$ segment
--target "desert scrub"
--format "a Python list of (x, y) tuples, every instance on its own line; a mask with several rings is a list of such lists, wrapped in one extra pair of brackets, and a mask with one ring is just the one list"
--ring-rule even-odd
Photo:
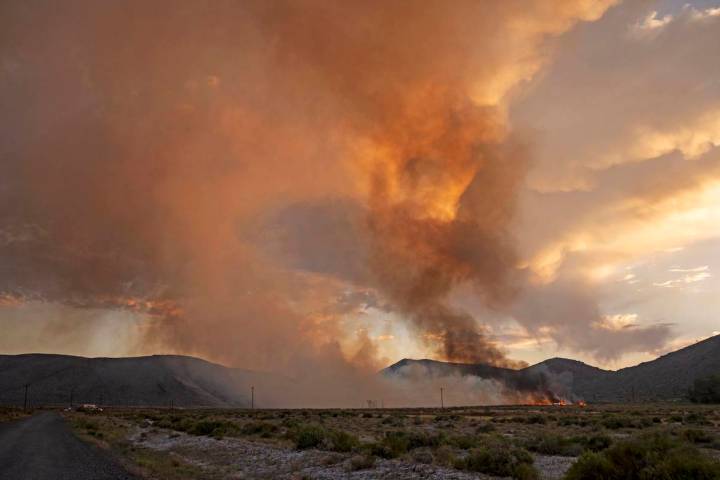
[(528, 451), (498, 438), (478, 448), (472, 450), (468, 456), (455, 462), (455, 468), (499, 476), (510, 477), (520, 480), (534, 480), (540, 477), (533, 465), (533, 459)]
[(390, 459), (398, 457), (406, 453), (410, 450), (410, 440), (409, 435), (405, 432), (386, 432), (385, 435), (380, 442), (373, 444), (369, 446), (371, 454), (378, 456), (382, 458)]
[(524, 447), (533, 452), (548, 455), (573, 456), (578, 456), (583, 452), (584, 448), (582, 443), (582, 439), (564, 437), (560, 435), (547, 433), (541, 434), (534, 438), (528, 440), (524, 443)]
[(708, 421), (706, 417), (703, 413), (694, 412), (685, 416), (682, 420), (682, 424), (697, 425), (712, 425), (712, 422)]
[(565, 480), (623, 480), (630, 479), (653, 480), (716, 480), (720, 478), (720, 463), (705, 456), (696, 448), (665, 433), (654, 433), (618, 442), (601, 453), (587, 452), (573, 465), (565, 476)]
[(651, 418), (643, 417), (636, 418), (620, 415), (608, 415), (600, 421), (601, 425), (609, 429), (633, 428), (638, 429), (646, 428), (652, 426), (653, 422)]
[(338, 452), (352, 452), (360, 447), (359, 439), (355, 436), (342, 430), (331, 429), (315, 424), (301, 424), (296, 426), (288, 432), (288, 437), (294, 441), (297, 449), (304, 449), (315, 448)]
[(435, 448), (448, 443), (447, 437), (442, 433), (434, 434), (430, 434), (420, 431), (387, 431), (379, 442), (372, 444), (368, 446), (372, 454), (388, 459), (395, 458), (405, 454), (415, 449), (425, 447)]
[(594, 424), (591, 420), (587, 418), (578, 416), (562, 416), (557, 421), (558, 425), (563, 426), (569, 426), (574, 425), (582, 427)]
[(476, 433), (480, 434), (483, 433), (490, 433), (496, 431), (496, 427), (492, 423), (486, 422), (482, 422), (477, 425), (475, 429)]
[(302, 449), (317, 448), (325, 439), (327, 433), (325, 428), (319, 425), (311, 424), (300, 424), (293, 429), (289, 433), (290, 438), (294, 440), (297, 449)]
[(360, 470), (369, 469), (373, 467), (375, 463), (376, 459), (373, 455), (365, 454), (359, 454), (351, 457), (348, 462), (346, 466), (346, 470), (351, 471), (356, 471)]
[(10, 421), (16, 419), (22, 418), (32, 413), (33, 412), (27, 412), (20, 408), (12, 407), (0, 407), (0, 422)]
[(245, 435), (255, 435), (259, 436), (263, 438), (270, 438), (278, 432), (279, 428), (276, 424), (264, 421), (255, 421), (244, 424), (240, 429), (240, 432)]
[(582, 443), (585, 449), (590, 451), (597, 452), (601, 451), (611, 446), (613, 442), (612, 438), (605, 434), (600, 433), (582, 439)]
[(332, 451), (339, 452), (351, 452), (358, 448), (360, 445), (359, 439), (355, 436), (342, 430), (330, 430), (326, 436), (325, 442), (326, 444), (326, 448)]
[(192, 425), (187, 432), (193, 435), (202, 436), (211, 436), (217, 438), (221, 438), (225, 436), (233, 436), (238, 434), (239, 430), (238, 426), (233, 422), (222, 420), (201, 420)]
[(689, 428), (678, 432), (679, 436), (683, 439), (691, 443), (700, 444), (709, 444), (714, 443), (715, 437), (709, 433), (703, 430), (693, 428)]
[(104, 438), (104, 433), (103, 433), (100, 425), (97, 421), (82, 417), (73, 420), (73, 427), (86, 435), (100, 439)]
[(459, 435), (448, 438), (447, 443), (458, 448), (463, 450), (467, 450), (478, 446), (480, 442), (480, 437), (468, 435)]

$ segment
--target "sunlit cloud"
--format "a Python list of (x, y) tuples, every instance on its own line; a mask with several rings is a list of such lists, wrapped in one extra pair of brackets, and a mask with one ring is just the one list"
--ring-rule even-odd
[(688, 273), (702, 272), (705, 272), (709, 270), (709, 266), (705, 265), (706, 266), (701, 266), (693, 268), (671, 268), (667, 271), (673, 272)]
[(711, 273), (704, 271), (702, 271), (697, 273), (685, 275), (679, 278), (665, 281), (663, 282), (657, 282), (653, 283), (654, 286), (661, 287), (672, 288), (684, 285), (703, 281), (712, 277)]

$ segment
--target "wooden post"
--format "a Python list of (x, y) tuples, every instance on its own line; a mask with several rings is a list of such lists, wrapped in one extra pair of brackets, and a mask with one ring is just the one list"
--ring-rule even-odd
[(444, 408), (444, 400), (443, 393), (443, 389), (441, 386), (440, 390), (441, 404), (441, 408), (445, 409)]

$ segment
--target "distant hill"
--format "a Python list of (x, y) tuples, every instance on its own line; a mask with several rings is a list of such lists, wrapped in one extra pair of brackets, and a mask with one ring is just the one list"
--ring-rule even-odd
[(269, 387), (277, 379), (270, 375), (226, 367), (189, 356), (160, 355), (125, 358), (88, 358), (63, 355), (41, 354), (26, 354), (22, 355), (0, 355), (0, 404), (23, 405), (25, 390), (24, 385), (28, 383), (28, 397), (30, 405), (68, 405), (72, 399), (73, 403), (91, 403), (134, 406), (147, 405), (170, 406), (246, 407), (250, 405), (250, 389), (251, 385)]
[[(45, 354), (26, 354), (22, 355), (0, 355), (0, 405), (22, 405), (27, 383), (29, 405), (69, 405), (71, 398), (74, 404), (85, 403), (137, 406), (220, 407), (246, 407), (250, 405), (250, 387), (255, 386), (255, 405), (259, 407), (283, 407), (292, 404), (297, 406), (296, 397), (304, 388), (292, 380), (282, 376), (227, 367), (189, 356), (161, 355), (126, 358), (88, 358), (73, 356)], [(603, 370), (571, 359), (553, 358), (523, 369), (516, 370), (479, 364), (466, 364), (404, 359), (380, 372), (387, 378), (415, 376), (440, 377), (449, 375), (468, 376), (495, 380), (511, 391), (525, 393), (552, 401), (559, 399), (599, 402), (618, 402), (683, 399), (695, 379), (720, 373), (720, 336), (716, 336), (648, 362), (616, 371)]]
[(574, 360), (559, 358), (553, 358), (523, 369), (517, 370), (474, 364), (462, 364), (423, 360), (404, 359), (384, 369), (381, 374), (390, 377), (404, 375), (409, 367), (418, 366), (426, 369), (429, 375), (440, 376), (449, 375), (474, 376), (502, 381), (508, 388), (529, 391), (538, 390), (551, 392), (555, 396), (569, 400), (582, 400), (602, 402), (622, 402), (660, 400), (679, 400), (684, 398), (695, 379), (720, 373), (720, 334), (651, 361), (616, 371), (605, 370)]

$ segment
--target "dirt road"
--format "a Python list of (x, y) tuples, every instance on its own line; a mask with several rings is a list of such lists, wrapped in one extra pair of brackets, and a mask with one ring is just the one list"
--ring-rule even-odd
[(0, 479), (9, 480), (135, 480), (136, 478), (114, 463), (99, 450), (84, 443), (75, 437), (58, 413), (44, 412), (22, 420), (0, 424)]

